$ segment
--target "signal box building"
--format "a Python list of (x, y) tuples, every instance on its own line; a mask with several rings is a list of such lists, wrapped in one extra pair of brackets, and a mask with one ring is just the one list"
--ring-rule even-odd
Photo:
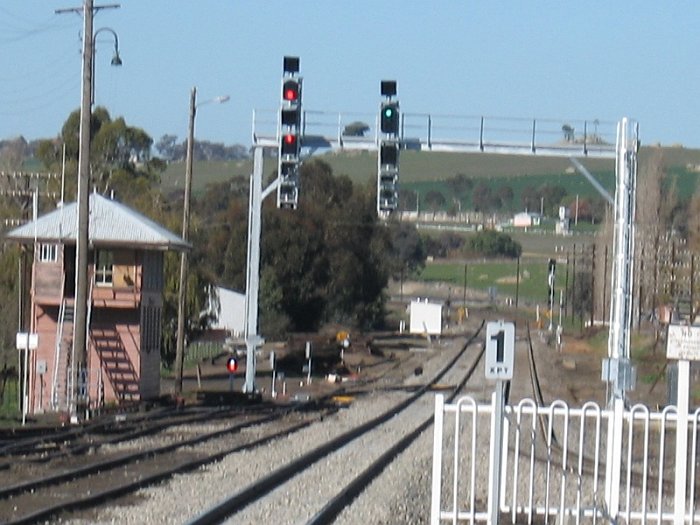
[[(122, 204), (94, 193), (90, 197), (87, 327), (87, 375), (85, 382), (91, 408), (158, 397), (160, 393), (160, 349), (163, 297), (163, 255), (166, 250), (189, 250), (188, 243), (151, 220)], [(75, 298), (77, 203), (71, 203), (7, 233), (6, 240), (33, 247), (34, 255), (32, 271), (29, 331), (38, 335), (38, 348), (30, 351), (28, 371), (28, 414), (67, 410), (75, 393), (73, 363), (78, 361), (72, 357)]]

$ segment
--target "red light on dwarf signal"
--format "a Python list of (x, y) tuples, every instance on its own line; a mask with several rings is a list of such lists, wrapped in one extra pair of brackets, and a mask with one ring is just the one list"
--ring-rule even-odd
[(238, 367), (238, 363), (236, 358), (234, 357), (229, 357), (226, 363), (226, 367), (229, 372), (229, 373), (233, 373), (237, 371)]

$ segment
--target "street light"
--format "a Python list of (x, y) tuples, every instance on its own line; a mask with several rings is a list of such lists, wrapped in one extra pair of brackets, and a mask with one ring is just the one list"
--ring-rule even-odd
[[(190, 103), (189, 122), (186, 158), (185, 187), (183, 210), (182, 238), (187, 242), (189, 238), (189, 234), (191, 186), (193, 167), (194, 129), (196, 110), (200, 106), (211, 103), (226, 103), (231, 97), (227, 95), (221, 96), (198, 103), (196, 101), (196, 86), (191, 89)], [(175, 364), (176, 368), (174, 391), (175, 395), (179, 395), (182, 391), (182, 385), (184, 357), (185, 313), (186, 291), (186, 278), (188, 262), (187, 257), (187, 251), (183, 250), (181, 254), (178, 299), (178, 320)]]
[[(118, 37), (117, 33), (112, 29), (108, 27), (104, 27), (95, 31), (93, 35), (93, 54), (96, 47), (97, 37), (100, 32), (110, 32), (114, 38), (114, 53), (111, 61), (111, 65), (117, 67), (122, 66), (122, 61), (120, 57)], [(95, 85), (94, 86), (95, 68), (94, 60), (92, 60), (92, 77), (93, 81), (91, 87), (91, 107), (94, 103)]]

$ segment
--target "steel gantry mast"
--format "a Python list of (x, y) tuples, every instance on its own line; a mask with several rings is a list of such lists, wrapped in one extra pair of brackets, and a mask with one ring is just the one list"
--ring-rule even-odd
[(634, 267), (634, 250), (635, 214), (638, 138), (638, 124), (624, 118), (618, 125), (616, 155), (616, 186), (614, 211), (615, 215), (611, 296), (610, 328), (608, 342), (608, 356), (603, 365), (603, 379), (611, 385), (611, 394), (608, 399), (619, 398), (624, 399), (625, 391), (634, 387), (634, 372), (630, 360), (630, 333), (633, 305), (632, 294)]

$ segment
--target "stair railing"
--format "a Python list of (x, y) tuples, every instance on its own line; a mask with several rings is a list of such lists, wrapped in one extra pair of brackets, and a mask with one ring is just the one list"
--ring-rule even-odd
[(62, 276), (60, 291), (61, 289), (61, 301), (58, 318), (56, 337), (55, 350), (54, 365), (52, 382), (51, 401), (51, 405), (54, 411), (58, 409), (59, 401), (58, 383), (59, 377), (59, 366), (63, 335), (63, 326), (65, 314), (66, 301), (64, 293), (65, 279), (65, 272)]

